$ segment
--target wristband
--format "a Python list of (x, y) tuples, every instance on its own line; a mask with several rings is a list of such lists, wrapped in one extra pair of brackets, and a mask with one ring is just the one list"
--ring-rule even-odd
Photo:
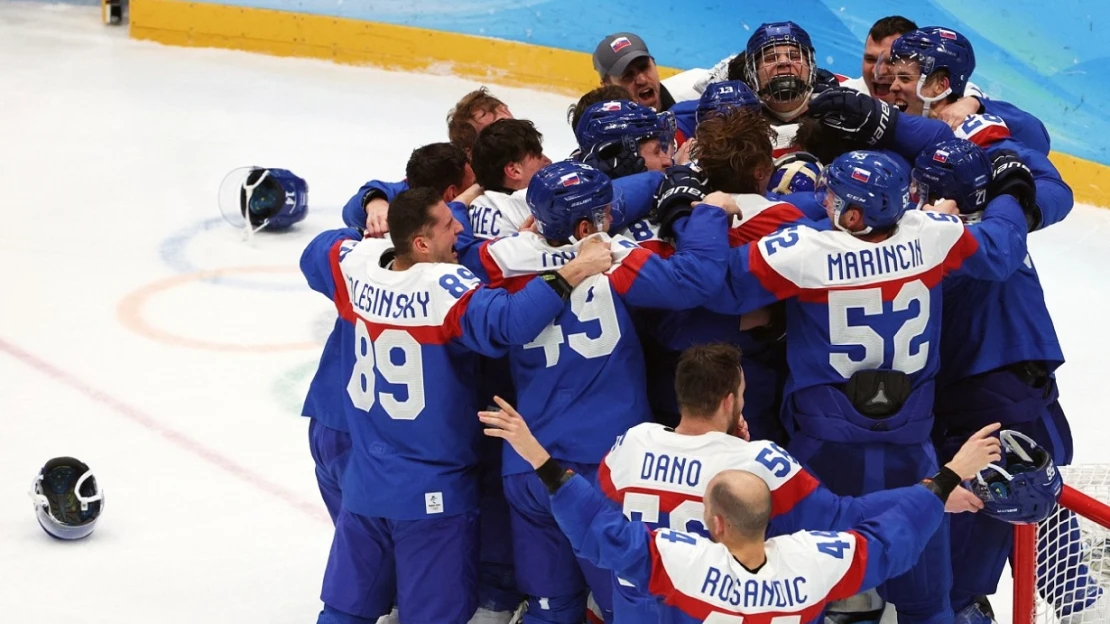
[(362, 200), (362, 205), (364, 209), (368, 206), (369, 202), (376, 198), (387, 199), (385, 193), (379, 189), (373, 188), (364, 193)]
[(553, 289), (558, 296), (565, 302), (570, 298), (573, 288), (559, 273), (553, 271), (540, 274), (540, 278)]
[(549, 458), (545, 463), (534, 471), (548, 490), (550, 494), (555, 494), (560, 487), (574, 476), (574, 472), (568, 469), (563, 468), (554, 458)]
[(924, 480), (920, 483), (934, 493), (941, 501), (946, 503), (949, 496), (961, 482), (960, 476), (946, 466), (943, 466), (937, 474), (930, 478)]

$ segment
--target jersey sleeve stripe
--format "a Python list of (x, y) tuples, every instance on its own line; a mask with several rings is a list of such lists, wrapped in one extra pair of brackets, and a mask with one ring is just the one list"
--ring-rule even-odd
[(852, 563), (842, 579), (830, 590), (828, 600), (833, 601), (847, 598), (860, 592), (867, 569), (867, 540), (856, 531), (846, 531), (855, 539), (855, 549)]
[[(943, 263), (943, 273), (946, 274), (959, 269), (965, 260), (975, 254), (978, 250), (979, 244), (969, 228), (965, 226), (962, 235), (949, 251)], [(930, 283), (926, 285), (931, 287)]]
[(764, 288), (776, 296), (779, 300), (790, 298), (798, 292), (798, 286), (779, 273), (769, 264), (760, 251), (759, 243), (754, 243), (749, 246), (749, 260), (750, 270)]
[(800, 502), (816, 490), (819, 485), (819, 481), (803, 468), (781, 486), (771, 491), (772, 507), (772, 518), (790, 512)]
[(653, 239), (639, 242), (640, 246), (665, 259), (670, 257), (676, 252), (672, 244), (662, 240)]
[(1008, 128), (1004, 125), (992, 124), (972, 134), (968, 138), (970, 141), (983, 148), (987, 148), (994, 143), (1006, 139), (1011, 138), (1011, 134)]
[(349, 242), (346, 238), (335, 242), (329, 251), (329, 264), (333, 279), (335, 283), (335, 288), (333, 300), (340, 318), (354, 323), (357, 317), (352, 306), (346, 280), (343, 275), (340, 265), (340, 252), (344, 243)]
[(795, 206), (785, 203), (779, 203), (760, 212), (736, 227), (730, 228), (729, 233), (729, 241), (730, 247), (738, 247), (757, 240), (801, 219), (804, 215)]
[(623, 491), (618, 491), (613, 482), (612, 477), (611, 470), (607, 462), (608, 454), (602, 461), (599, 467), (598, 474), (598, 483), (601, 490), (607, 498), (619, 504), (623, 504), (623, 499), (624, 495)]
[(495, 241), (491, 240), (482, 243), (479, 248), (479, 256), (481, 264), (488, 274), (490, 286), (501, 287), (505, 279), (501, 268), (490, 252), (489, 247)]
[(396, 325), (368, 319), (363, 319), (372, 340), (376, 340), (382, 332), (392, 329), (402, 331), (409, 334), (419, 343), (425, 345), (443, 345), (457, 338), (462, 335), (461, 320), (467, 309), (470, 299), (477, 289), (472, 289), (462, 295), (449, 311), (441, 325)]
[(644, 264), (653, 256), (652, 252), (643, 248), (631, 249), (629, 254), (625, 256), (621, 263), (609, 276), (610, 283), (618, 295), (625, 295), (631, 288)]

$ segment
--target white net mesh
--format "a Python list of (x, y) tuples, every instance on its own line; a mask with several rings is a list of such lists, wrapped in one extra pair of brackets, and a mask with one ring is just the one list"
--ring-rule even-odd
[[(1110, 529), (1080, 514), (1058, 506), (1056, 511), (1038, 527), (1036, 549), (1037, 555), (1035, 608), (1032, 621), (1038, 624), (1110, 624)], [(1110, 505), (1110, 465), (1076, 465), (1061, 468), (1064, 483), (1105, 505)]]

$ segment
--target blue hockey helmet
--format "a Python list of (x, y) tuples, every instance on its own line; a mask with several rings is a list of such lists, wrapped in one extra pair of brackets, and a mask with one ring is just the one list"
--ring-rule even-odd
[[(962, 97), (975, 65), (975, 58), (973, 48), (969, 40), (959, 32), (945, 28), (932, 26), (923, 28), (903, 34), (892, 43), (891, 50), (892, 61), (902, 59), (915, 61), (919, 64), (921, 77), (918, 86), (918, 96), (927, 101), (936, 101), (951, 94)], [(933, 98), (926, 98), (921, 95), (921, 88), (928, 77), (942, 69), (947, 70), (950, 90)]]
[(593, 104), (584, 111), (575, 130), (575, 135), (582, 153), (588, 153), (593, 147), (602, 143), (621, 141), (633, 153), (637, 153), (641, 140), (658, 139), (664, 151), (669, 152), (672, 148), (676, 125), (674, 115), (668, 112), (658, 113), (651, 108), (628, 100), (613, 100)]
[(774, 161), (775, 168), (767, 187), (768, 191), (780, 194), (786, 194), (798, 192), (812, 192), (816, 190), (817, 183), (822, 171), (821, 166), (817, 158), (806, 152), (793, 152), (784, 155)]
[(731, 80), (709, 83), (700, 97), (696, 112), (696, 124), (700, 125), (709, 116), (723, 113), (726, 111), (738, 108), (750, 108), (758, 111), (762, 107), (759, 99), (747, 84), (739, 80)]
[(1063, 489), (1063, 480), (1049, 452), (1035, 443), (1032, 439), (1016, 431), (1004, 430), (999, 433), (1003, 452), (1000, 464), (990, 464), (972, 480), (972, 490), (984, 503), (983, 513), (1003, 521), (1018, 524), (1037, 523), (1047, 518), (1054, 509)]
[[(745, 48), (745, 79), (759, 97), (779, 102), (788, 102), (809, 96), (815, 83), (816, 72), (815, 51), (808, 33), (798, 25), (791, 21), (760, 24), (750, 37)], [(771, 59), (775, 58), (773, 51), (777, 45), (791, 45), (797, 47), (797, 57), (790, 60), (800, 63), (804, 61), (808, 66), (808, 72), (800, 77), (790, 74), (774, 75), (764, 85), (760, 84), (758, 70), (768, 51), (772, 51)]]
[(93, 532), (104, 506), (104, 496), (91, 469), (81, 461), (71, 457), (58, 457), (50, 460), (40, 469), (33, 482), (29, 494), (33, 502), (37, 520), (42, 528), (52, 537), (63, 540), (76, 540), (86, 537)]
[(620, 206), (613, 205), (619, 202), (609, 177), (590, 166), (572, 161), (562, 161), (546, 166), (533, 176), (526, 191), (526, 201), (535, 220), (539, 233), (549, 239), (557, 241), (573, 240), (575, 228), (580, 221), (586, 220), (596, 225), (599, 230), (604, 230), (606, 210), (616, 211)]
[(225, 218), (234, 225), (256, 231), (264, 228), (271, 231), (279, 231), (288, 229), (308, 215), (308, 186), (305, 180), (285, 169), (254, 167), (242, 167), (234, 170), (226, 176), (220, 186), (219, 199), (220, 208)]
[(954, 200), (962, 214), (972, 214), (983, 210), (987, 204), (987, 187), (991, 180), (992, 168), (990, 159), (982, 149), (970, 141), (956, 138), (944, 141), (920, 153), (916, 159), (911, 174), (911, 195), (915, 194), (918, 205), (933, 203), (942, 198)]
[(866, 234), (873, 230), (887, 228), (897, 223), (908, 209), (910, 192), (908, 171), (902, 164), (886, 154), (874, 151), (852, 151), (840, 156), (824, 169), (818, 184), (818, 191), (826, 194), (825, 201), (832, 201), (833, 225), (840, 229), (839, 218), (842, 211), (854, 206), (862, 211), (865, 229), (854, 234)]

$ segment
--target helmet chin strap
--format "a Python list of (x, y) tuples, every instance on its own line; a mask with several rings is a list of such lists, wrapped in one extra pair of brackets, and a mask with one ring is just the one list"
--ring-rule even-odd
[(850, 234), (857, 237), (871, 233), (872, 227), (868, 226), (861, 230), (855, 231), (850, 230), (840, 223), (841, 217), (843, 210), (842, 208), (837, 208), (833, 210), (832, 219), (834, 227), (839, 230)]
[(941, 94), (933, 97), (928, 97), (923, 94), (923, 89), (927, 80), (928, 76), (922, 74), (917, 84), (916, 91), (917, 97), (922, 100), (923, 104), (922, 117), (928, 117), (931, 109), (931, 105), (944, 99), (953, 92), (951, 87), (946, 88)]

